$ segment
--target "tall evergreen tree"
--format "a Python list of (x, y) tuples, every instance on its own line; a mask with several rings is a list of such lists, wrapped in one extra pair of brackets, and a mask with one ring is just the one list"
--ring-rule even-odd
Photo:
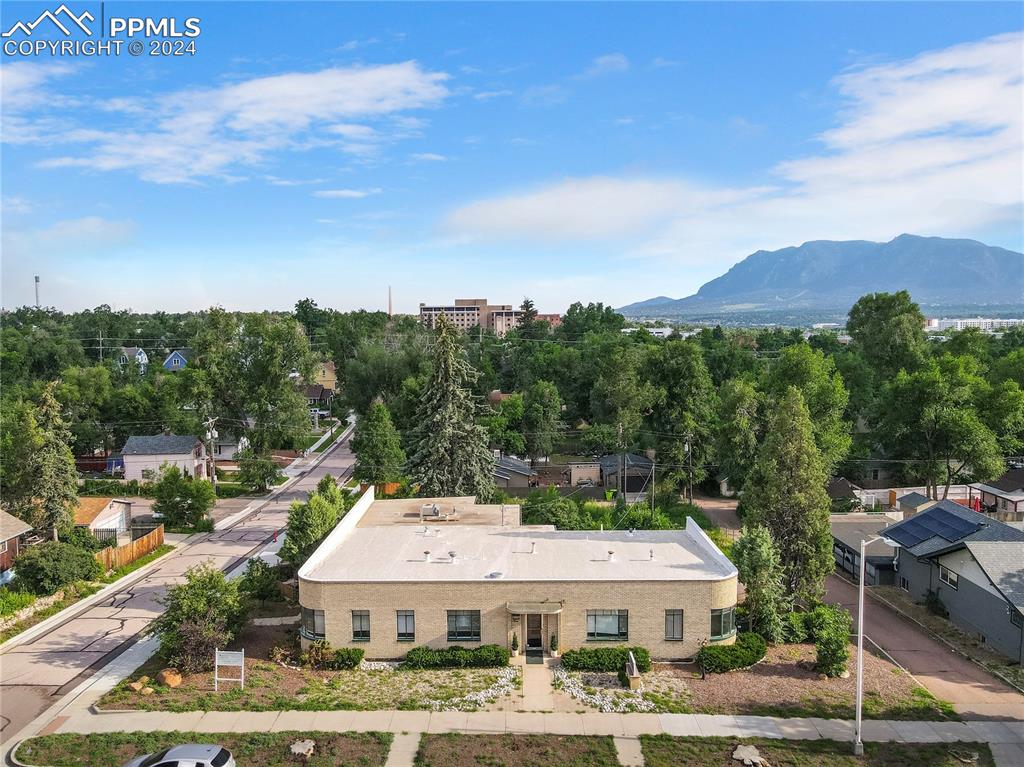
[(365, 416), (358, 419), (352, 441), (352, 448), (357, 460), (353, 476), (360, 481), (370, 484), (380, 484), (400, 481), (406, 458), (401, 446), (400, 436), (393, 424), (390, 413), (379, 399), (373, 402)]
[(782, 618), (787, 606), (784, 594), (783, 571), (778, 550), (768, 529), (762, 526), (745, 527), (741, 537), (732, 548), (732, 556), (746, 591), (746, 602), (751, 630), (761, 634), (769, 643), (776, 644), (783, 640), (783, 627)]
[(792, 386), (778, 402), (776, 412), (758, 452), (754, 467), (744, 487), (743, 505), (748, 525), (765, 525), (778, 547), (783, 569), (787, 598), (811, 602), (820, 599), (824, 593), (824, 580), (834, 567), (829, 517), (830, 504), (826, 489), (827, 475), (813, 435), (809, 413), (798, 388)]
[(417, 414), (417, 423), (408, 470), (411, 481), (420, 484), (420, 493), (426, 496), (455, 496), (472, 495), (487, 498), (493, 490), (494, 457), (488, 446), (488, 431), (476, 421), (478, 408), (473, 395), (473, 388), (478, 375), (469, 363), (455, 328), (443, 314), (437, 320), (432, 372), (424, 388)]
[(70, 445), (72, 436), (60, 413), (60, 409), (55, 394), (57, 383), (53, 382), (45, 387), (40, 398), (37, 410), (38, 425), (41, 431), (41, 443), (34, 457), (35, 481), (34, 493), (43, 525), (53, 528), (53, 537), (57, 539), (57, 531), (73, 524), (73, 513), (77, 503), (77, 473)]

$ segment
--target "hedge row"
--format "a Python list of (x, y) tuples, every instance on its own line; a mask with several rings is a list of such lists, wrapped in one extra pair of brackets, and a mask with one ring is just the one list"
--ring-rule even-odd
[(407, 653), (404, 660), (404, 667), (411, 669), (466, 668), (500, 667), (509, 665), (510, 654), (509, 649), (492, 644), (473, 648), (466, 648), (459, 646), (438, 649), (422, 646), (414, 648)]
[(628, 659), (629, 651), (633, 652), (639, 671), (644, 672), (651, 671), (651, 660), (649, 651), (642, 647), (613, 646), (609, 647), (581, 648), (569, 650), (562, 654), (562, 667), (571, 671), (597, 671), (616, 672), (625, 667)]
[(721, 673), (751, 666), (763, 659), (766, 653), (767, 645), (765, 641), (758, 633), (739, 633), (733, 645), (708, 645), (701, 648), (697, 656), (697, 660), (708, 673)]
[(321, 640), (312, 643), (300, 657), (302, 664), (314, 669), (348, 670), (358, 668), (364, 656), (364, 650), (360, 648), (332, 648), (327, 641)]

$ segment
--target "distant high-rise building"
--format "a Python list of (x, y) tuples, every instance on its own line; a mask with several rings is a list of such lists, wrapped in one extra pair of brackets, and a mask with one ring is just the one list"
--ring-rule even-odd
[(434, 305), (420, 304), (420, 321), (429, 328), (435, 327), (438, 318), (442, 313), (458, 329), (467, 331), (478, 327), (492, 331), (499, 336), (503, 336), (511, 329), (518, 326), (522, 312), (511, 305), (490, 305), (486, 299), (456, 299), (452, 305)]
[(950, 319), (928, 319), (926, 323), (926, 332), (940, 332), (948, 330), (960, 331), (969, 328), (976, 328), (986, 332), (998, 332), (1013, 327), (1024, 325), (1024, 319), (987, 318), (978, 317), (974, 318)]

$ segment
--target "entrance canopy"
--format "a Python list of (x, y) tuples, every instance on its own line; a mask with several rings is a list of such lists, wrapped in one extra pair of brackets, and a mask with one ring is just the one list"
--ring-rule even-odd
[(507, 611), (511, 614), (559, 614), (562, 610), (562, 602), (524, 602), (520, 603), (506, 602)]

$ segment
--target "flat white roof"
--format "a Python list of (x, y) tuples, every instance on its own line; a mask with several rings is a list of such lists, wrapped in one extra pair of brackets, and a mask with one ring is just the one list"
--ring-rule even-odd
[(723, 580), (736, 574), (735, 568), (690, 519), (686, 530), (632, 531), (560, 531), (548, 528), (471, 525), (431, 526), (354, 526), (343, 534), (329, 537), (299, 574), (303, 580), (323, 582), (554, 581), (672, 581)]

